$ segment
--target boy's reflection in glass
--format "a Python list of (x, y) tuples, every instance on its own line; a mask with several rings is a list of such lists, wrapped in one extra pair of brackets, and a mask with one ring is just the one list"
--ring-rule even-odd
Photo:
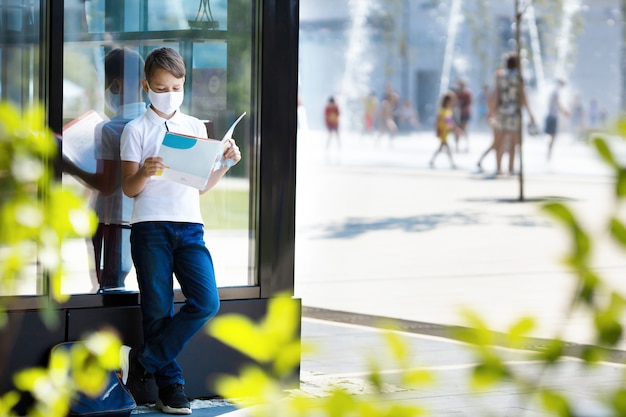
[(93, 239), (96, 275), (100, 292), (123, 291), (125, 287), (125, 279), (132, 267), (130, 248), (130, 219), (133, 201), (122, 193), (121, 182), (120, 137), (127, 122), (145, 113), (146, 105), (141, 84), (144, 62), (139, 53), (127, 48), (117, 48), (110, 51), (105, 57), (104, 63), (105, 71), (105, 102), (107, 113), (112, 118), (95, 129), (95, 157), (97, 161), (96, 173), (88, 173), (66, 163), (65, 170), (71, 174), (77, 176), (95, 191), (92, 195), (92, 205), (98, 216), (99, 224)]

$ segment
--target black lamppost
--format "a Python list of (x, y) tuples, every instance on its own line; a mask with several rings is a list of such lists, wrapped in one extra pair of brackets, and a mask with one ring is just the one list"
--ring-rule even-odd
[(518, 100), (519, 102), (517, 108), (518, 127), (519, 149), (519, 200), (524, 201), (523, 161), (523, 154), (522, 149), (523, 139), (522, 112), (523, 98), (522, 100), (524, 90), (521, 60), (521, 30), (522, 12), (520, 8), (520, 0), (515, 0), (515, 33), (518, 73)]
[(524, 89), (522, 67), (523, 69), (522, 60), (521, 31), (522, 19), (524, 12), (532, 2), (532, 0), (527, 0), (524, 5), (520, 4), (520, 0), (515, 0), (515, 34), (516, 46), (518, 73), (518, 98), (519, 102), (517, 108), (518, 113), (517, 115), (519, 122), (518, 127), (519, 149), (519, 201), (525, 201), (524, 190), (523, 149), (523, 132), (522, 113), (524, 101), (523, 100)]
[(410, 40), (410, 5), (408, 0), (403, 0), (403, 33), (401, 37), (400, 51), (402, 63), (402, 95), (405, 99), (409, 99), (409, 62)]

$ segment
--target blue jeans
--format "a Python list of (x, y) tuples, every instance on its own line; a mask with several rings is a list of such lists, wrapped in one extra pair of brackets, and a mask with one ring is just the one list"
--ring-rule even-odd
[[(188, 341), (217, 313), (220, 303), (211, 256), (205, 245), (203, 225), (194, 223), (156, 222), (142, 222), (133, 224), (131, 231), (131, 248), (141, 296), (141, 306), (143, 321), (144, 344), (138, 352), (138, 359), (147, 371), (155, 375), (157, 386), (162, 388), (175, 383), (184, 384), (182, 371), (176, 359)], [(186, 300), (178, 312), (174, 312), (173, 275), (176, 276)]]

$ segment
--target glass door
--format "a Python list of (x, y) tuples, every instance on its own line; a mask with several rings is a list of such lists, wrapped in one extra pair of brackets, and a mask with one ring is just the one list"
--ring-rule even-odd
[(116, 276), (118, 290), (137, 291), (137, 284), (129, 253), (129, 218), (133, 202), (121, 194), (118, 175), (108, 175), (118, 164), (114, 150), (125, 121), (135, 117), (148, 102), (139, 85), (143, 73), (140, 61), (154, 48), (168, 46), (177, 50), (185, 60), (187, 71), (183, 112), (205, 121), (209, 137), (221, 139), (231, 124), (244, 111), (247, 115), (237, 126), (233, 135), (242, 151), (242, 162), (229, 171), (216, 188), (200, 196), (205, 228), (205, 241), (213, 257), (218, 285), (223, 288), (255, 285), (255, 211), (252, 204), (255, 191), (254, 132), (252, 120), (255, 110), (253, 66), (256, 25), (253, 0), (190, 1), (176, 0), (143, 0), (93, 1), (65, 0), (63, 95), (63, 154), (74, 164), (65, 168), (62, 184), (75, 189), (86, 197), (99, 216), (100, 228), (94, 239), (74, 239), (64, 243), (64, 255), (69, 265), (63, 291), (70, 294), (98, 293), (105, 274)]

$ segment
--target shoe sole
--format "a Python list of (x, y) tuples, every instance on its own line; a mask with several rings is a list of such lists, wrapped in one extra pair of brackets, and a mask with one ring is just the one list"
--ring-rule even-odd
[(164, 413), (170, 414), (183, 415), (187, 415), (192, 414), (192, 412), (191, 408), (184, 408), (186, 407), (178, 408), (174, 408), (166, 405), (162, 403), (161, 399), (157, 399), (156, 406), (159, 409)]
[(130, 353), (131, 347), (123, 345), (120, 349), (120, 368), (122, 376), (122, 381), (125, 386), (127, 384), (130, 368)]

